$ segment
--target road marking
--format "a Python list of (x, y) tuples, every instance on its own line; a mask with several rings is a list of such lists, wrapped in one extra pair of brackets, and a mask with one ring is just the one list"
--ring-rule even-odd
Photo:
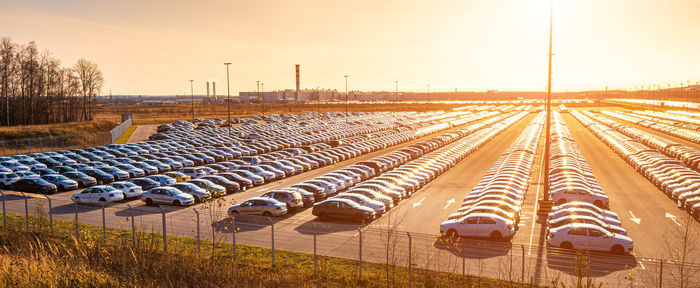
[(645, 270), (646, 269), (642, 262), (643, 261), (638, 261), (638, 263), (643, 270)]
[(422, 202), (427, 198), (425, 197), (424, 196), (421, 200), (415, 203), (414, 203), (412, 207), (414, 208), (423, 204)]
[[(541, 159), (540, 170), (538, 178), (538, 182), (536, 195), (535, 200), (536, 198), (532, 219), (535, 219), (538, 207), (539, 194), (540, 190), (540, 185), (542, 178), (542, 172), (544, 169), (544, 165), (542, 165), (543, 161), (544, 161), (545, 153), (542, 153)], [(531, 250), (534, 234), (534, 228), (536, 221), (532, 221), (531, 233), (530, 236), (528, 248), (528, 255), (531, 255)], [(549, 135), (544, 136), (549, 138)]]
[(636, 223), (636, 224), (640, 224), (641, 220), (641, 218), (637, 218), (631, 210), (629, 210), (629, 213), (631, 216), (630, 220)]
[(445, 205), (443, 209), (447, 209), (449, 206), (455, 202), (455, 199), (453, 198), (449, 200), (448, 200), (446, 205)]
[(671, 219), (676, 225), (680, 227), (682, 225), (676, 220), (676, 216), (671, 214), (667, 212), (666, 213), (665, 217)]

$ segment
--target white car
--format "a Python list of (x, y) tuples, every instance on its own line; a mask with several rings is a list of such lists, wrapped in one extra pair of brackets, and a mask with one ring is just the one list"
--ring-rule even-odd
[(573, 207), (567, 208), (554, 210), (549, 214), (547, 222), (566, 216), (571, 215), (576, 215), (589, 216), (594, 217), (608, 224), (613, 225), (620, 226), (621, 224), (620, 220), (616, 218), (609, 217), (594, 210), (589, 209), (585, 208)]
[(186, 167), (188, 168), (183, 168), (179, 170), (181, 172), (187, 175), (192, 177), (192, 179), (195, 179), (203, 177), (207, 175), (206, 171), (200, 167)]
[(175, 188), (171, 187), (157, 187), (149, 190), (143, 193), (141, 197), (141, 200), (150, 206), (156, 204), (169, 204), (177, 206), (184, 205), (191, 205), (195, 203), (195, 198), (190, 194), (185, 193)]
[(141, 187), (133, 183), (129, 182), (120, 181), (118, 182), (114, 182), (107, 185), (108, 186), (115, 188), (119, 190), (124, 194), (124, 198), (133, 198), (140, 197), (143, 193), (143, 191)]
[(20, 180), (20, 176), (14, 173), (10, 172), (0, 172), (0, 188), (9, 187), (9, 185), (18, 180)]
[(624, 235), (612, 233), (596, 225), (590, 224), (571, 224), (559, 227), (550, 230), (546, 240), (549, 245), (566, 249), (583, 249), (620, 254), (630, 253), (633, 249), (633, 243), (632, 239)]
[(508, 238), (513, 236), (515, 232), (514, 222), (505, 218), (489, 213), (473, 213), (458, 219), (444, 221), (440, 226), (440, 231), (441, 235), (446, 235), (450, 237), (460, 237), (464, 236), (473, 237), (488, 237), (493, 240), (500, 240), (504, 238)]
[(591, 210), (597, 212), (597, 213), (606, 217), (620, 220), (618, 216), (615, 212), (601, 208), (596, 206), (591, 203), (585, 202), (571, 201), (573, 202), (568, 202), (564, 204), (552, 207), (552, 212), (564, 209), (573, 208), (582, 208)]
[(118, 201), (123, 200), (123, 193), (117, 189), (109, 186), (100, 185), (88, 188), (80, 192), (74, 194), (71, 198), (73, 202), (80, 203), (105, 203)]
[(552, 190), (550, 196), (554, 203), (560, 205), (568, 202), (577, 201), (591, 203), (600, 208), (608, 207), (609, 203), (609, 199), (605, 194), (600, 194), (585, 190), (580, 187), (568, 187), (559, 189)]

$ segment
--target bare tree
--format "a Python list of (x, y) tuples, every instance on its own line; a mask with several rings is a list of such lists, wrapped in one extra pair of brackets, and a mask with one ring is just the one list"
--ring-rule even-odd
[(671, 260), (674, 265), (666, 269), (667, 273), (675, 282), (676, 287), (682, 288), (691, 287), (691, 279), (697, 279), (697, 273), (700, 272), (700, 267), (698, 267), (698, 259), (700, 255), (700, 250), (698, 250), (700, 242), (700, 233), (691, 227), (694, 218), (684, 213), (680, 218), (681, 225), (673, 227), (669, 232), (665, 234), (664, 240), (666, 257), (665, 258)]
[(77, 73), (83, 98), (83, 109), (82, 120), (90, 120), (92, 115), (88, 111), (88, 103), (92, 103), (93, 98), (100, 93), (104, 82), (103, 76), (96, 63), (82, 58), (76, 62), (73, 68), (76, 73)]

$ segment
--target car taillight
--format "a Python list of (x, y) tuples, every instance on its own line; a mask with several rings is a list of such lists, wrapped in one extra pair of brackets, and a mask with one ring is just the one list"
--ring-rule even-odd
[(512, 225), (508, 225), (508, 229), (513, 229), (513, 226)]
[(282, 208), (278, 206), (274, 208), (276, 209), (274, 210), (281, 210)]
[(549, 239), (554, 238), (554, 234), (550, 233), (549, 232), (548, 238), (551, 238)]

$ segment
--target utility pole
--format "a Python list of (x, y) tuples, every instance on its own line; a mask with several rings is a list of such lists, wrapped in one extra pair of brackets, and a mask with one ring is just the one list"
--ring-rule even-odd
[(261, 113), (263, 117), (264, 115), (264, 101), (265, 103), (264, 96), (264, 83), (260, 83), (261, 97), (262, 95), (261, 102)]
[(317, 113), (320, 114), (320, 86), (317, 86)]
[(191, 106), (192, 120), (193, 125), (194, 123), (194, 108), (193, 91), (193, 81), (195, 80), (189, 80), (191, 85)]
[(260, 94), (260, 81), (258, 81), (260, 80), (256, 81), (257, 87), (257, 97), (259, 101), (261, 101)]
[(344, 75), (345, 79), (345, 90), (346, 94), (345, 105), (345, 118), (346, 126), (348, 123), (348, 118), (347, 120), (348, 114), (348, 100), (349, 96), (348, 91), (348, 79), (349, 75)]
[(230, 87), (229, 72), (229, 68), (230, 62), (223, 63), (226, 67), (227, 75), (227, 101), (228, 119), (227, 117), (228, 125), (228, 135), (230, 138), (231, 134), (231, 122), (230, 97)]
[(550, 15), (549, 38), (548, 68), (548, 81), (546, 99), (545, 103), (546, 109), (546, 114), (545, 149), (544, 167), (545, 173), (545, 183), (543, 199), (545, 201), (549, 201), (549, 169), (550, 147), (550, 140), (549, 133), (550, 135), (551, 101), (552, 63), (552, 46), (553, 6), (553, 0), (550, 0)]

